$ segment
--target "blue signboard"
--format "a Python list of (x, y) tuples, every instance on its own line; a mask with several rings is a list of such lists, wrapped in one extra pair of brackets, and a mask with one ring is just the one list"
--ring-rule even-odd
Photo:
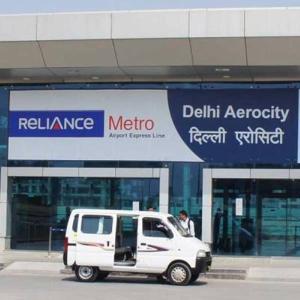
[(99, 111), (11, 111), (9, 115), (9, 136), (12, 137), (104, 137), (104, 110)]
[(205, 162), (226, 163), (279, 163), (297, 160), (298, 136), (298, 89), (276, 89), (248, 90), (172, 90), (168, 92), (169, 109), (175, 126), (179, 134), (187, 146), (200, 158)]
[[(16, 91), (11, 93), (9, 121), (9, 159), (69, 160), (168, 161), (205, 162), (214, 164), (288, 164), (300, 162), (299, 131), (299, 89), (247, 89), (193, 90), (182, 89), (178, 90), (79, 90), (34, 91), (28, 92)], [(34, 143), (27, 137), (35, 137)], [(45, 110), (34, 110), (41, 107)], [(59, 108), (69, 108), (63, 111)], [(63, 137), (69, 138), (66, 142)]]

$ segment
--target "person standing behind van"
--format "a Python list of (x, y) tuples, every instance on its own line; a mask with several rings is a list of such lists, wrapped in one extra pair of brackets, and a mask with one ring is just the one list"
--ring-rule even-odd
[(179, 219), (181, 224), (188, 233), (194, 237), (195, 237), (195, 228), (194, 223), (188, 216), (187, 212), (184, 210), (183, 210), (179, 212)]
[(153, 212), (157, 210), (152, 206), (149, 206), (147, 209), (147, 211), (153, 211)]

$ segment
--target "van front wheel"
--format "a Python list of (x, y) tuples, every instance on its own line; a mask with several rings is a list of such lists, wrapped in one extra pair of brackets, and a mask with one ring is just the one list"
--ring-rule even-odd
[(97, 267), (85, 266), (77, 266), (75, 270), (75, 274), (77, 278), (77, 280), (84, 282), (93, 282), (98, 278), (99, 270)]
[(192, 275), (191, 269), (190, 268), (187, 264), (180, 262), (179, 262), (171, 265), (168, 270), (167, 275), (168, 281), (173, 285), (179, 285), (183, 286), (184, 285), (188, 285), (191, 279)]

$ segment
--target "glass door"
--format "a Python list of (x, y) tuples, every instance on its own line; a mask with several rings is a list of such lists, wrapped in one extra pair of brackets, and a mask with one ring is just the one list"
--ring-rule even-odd
[(252, 193), (252, 182), (249, 180), (223, 179), (214, 180), (213, 187), (213, 251), (217, 254), (242, 254), (247, 255), (255, 253), (255, 220), (256, 216), (255, 199)]
[(256, 184), (257, 210), (257, 214), (258, 222), (257, 220), (258, 241), (257, 239), (258, 253), (261, 255), (269, 256), (278, 255), (286, 255), (287, 243), (288, 217), (288, 212), (287, 208), (289, 200), (291, 197), (291, 181), (287, 180), (258, 180)]
[(212, 228), (213, 234), (213, 249), (216, 254), (253, 255), (272, 256), (300, 256), (300, 180), (276, 180), (272, 179), (260, 180), (254, 180), (218, 179), (213, 181), (213, 210), (212, 208), (213, 220)]
[(287, 222), (287, 244), (286, 255), (295, 256), (300, 256), (300, 180), (296, 180), (292, 182), (292, 198), (288, 199), (287, 206), (287, 213), (286, 213), (288, 221)]
[(258, 242), (259, 252), (260, 255), (265, 255), (300, 256), (300, 180), (260, 180), (257, 184), (257, 196), (259, 221), (259, 226), (260, 233)]

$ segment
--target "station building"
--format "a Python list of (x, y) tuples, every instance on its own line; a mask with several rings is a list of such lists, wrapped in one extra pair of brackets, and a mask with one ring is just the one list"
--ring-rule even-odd
[[(265, 8), (261, 9), (212, 9), (102, 12), (29, 15), (0, 15), (0, 165), (1, 169), (0, 196), (0, 250), (10, 249), (47, 250), (49, 228), (64, 229), (71, 210), (80, 207), (145, 210), (150, 207), (176, 215), (184, 208), (195, 222), (196, 235), (211, 244), (215, 254), (226, 255), (277, 256), (300, 256), (300, 170), (299, 123), (300, 53), (300, 8)], [(53, 248), (59, 251), (62, 246), (63, 232), (53, 231)]]

